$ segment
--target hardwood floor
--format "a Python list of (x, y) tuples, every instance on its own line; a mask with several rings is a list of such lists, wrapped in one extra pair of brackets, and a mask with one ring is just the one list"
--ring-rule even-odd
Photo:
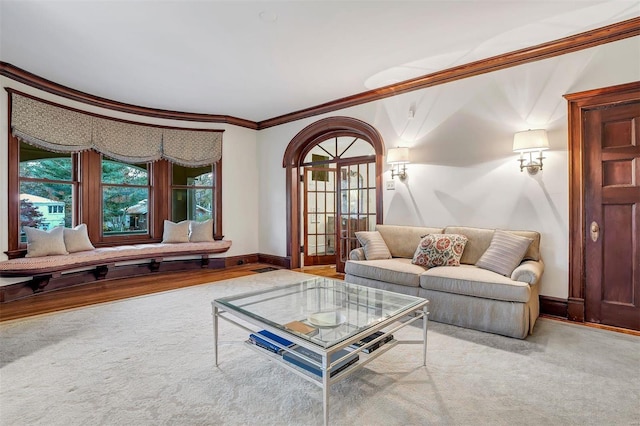
[[(229, 267), (222, 270), (203, 270), (163, 273), (138, 277), (111, 280), (62, 289), (48, 293), (44, 293), (24, 299), (0, 304), (0, 322), (71, 309), (133, 297), (245, 276), (260, 273), (255, 270), (274, 266), (268, 264), (255, 263)], [(334, 264), (324, 266), (308, 266), (293, 270), (296, 271), (340, 280), (344, 280), (344, 274), (336, 272)], [(578, 323), (555, 317), (542, 315), (541, 317), (564, 322), (628, 334), (640, 336), (640, 332), (597, 324), (587, 323)]]
[[(192, 271), (172, 272), (129, 278), (117, 279), (76, 286), (36, 295), (28, 298), (0, 304), (0, 321), (5, 321), (70, 309), (132, 297), (224, 280), (259, 273), (254, 270), (273, 266), (267, 264), (255, 263), (230, 267), (220, 270), (213, 270), (209, 269)], [(345, 275), (336, 272), (334, 266), (313, 266), (296, 269), (296, 271), (338, 279), (343, 279)]]

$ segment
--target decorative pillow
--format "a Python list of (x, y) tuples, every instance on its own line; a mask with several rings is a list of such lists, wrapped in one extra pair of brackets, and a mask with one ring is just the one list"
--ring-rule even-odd
[(67, 255), (68, 253), (65, 246), (64, 237), (64, 227), (55, 227), (49, 232), (32, 227), (24, 226), (24, 231), (27, 238), (27, 253), (24, 257), (39, 257), (53, 255)]
[(388, 248), (384, 240), (378, 231), (359, 231), (354, 233), (363, 248), (366, 260), (387, 259), (392, 257)]
[(500, 230), (496, 230), (488, 248), (476, 263), (478, 267), (492, 271), (502, 275), (510, 277), (512, 272), (521, 262), (525, 253), (533, 240)]
[(95, 249), (91, 242), (89, 238), (87, 229), (86, 224), (81, 224), (73, 228), (64, 228), (63, 234), (64, 242), (66, 249), (69, 253), (92, 250)]
[(189, 242), (189, 229), (190, 221), (186, 220), (176, 223), (168, 220), (164, 220), (164, 227), (163, 238), (162, 243), (182, 243)]
[(466, 236), (458, 234), (427, 234), (420, 242), (413, 256), (412, 263), (418, 265), (426, 267), (449, 266), (459, 266), (461, 257), (468, 240)]
[(189, 241), (194, 242), (209, 242), (214, 241), (213, 234), (213, 221), (214, 220), (210, 219), (203, 222), (191, 221), (189, 226), (190, 230), (189, 235)]

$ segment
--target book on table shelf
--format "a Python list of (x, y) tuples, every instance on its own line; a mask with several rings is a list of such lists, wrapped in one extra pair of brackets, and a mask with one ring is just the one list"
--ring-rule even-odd
[[(283, 359), (314, 374), (319, 377), (323, 377), (321, 366), (314, 364), (299, 356), (296, 354), (301, 354), (315, 361), (320, 365), (322, 362), (322, 356), (303, 347), (296, 345), (287, 350), (283, 355)], [(339, 364), (335, 365), (330, 373), (330, 377), (332, 377), (344, 370), (359, 360), (358, 354), (353, 354), (352, 356), (342, 360)], [(336, 352), (331, 355), (331, 362), (332, 362), (350, 353), (349, 351), (343, 349)]]
[(310, 336), (314, 336), (314, 335), (318, 334), (319, 330), (317, 328), (307, 324), (301, 321), (293, 321), (285, 324), (285, 328), (303, 334)]
[[(350, 348), (358, 349), (384, 334), (384, 331), (377, 331), (350, 345)], [(384, 338), (375, 343), (367, 348), (363, 349), (362, 353), (370, 353), (374, 351), (390, 341), (393, 340), (393, 335), (389, 334)]]
[[(258, 332), (250, 334), (249, 341), (255, 345), (268, 350), (272, 352), (277, 354), (281, 354), (283, 350), (282, 348), (284, 347), (288, 348), (294, 345), (294, 343), (285, 339), (266, 330), (262, 330)], [(279, 345), (274, 344), (266, 339), (268, 339), (275, 342)]]

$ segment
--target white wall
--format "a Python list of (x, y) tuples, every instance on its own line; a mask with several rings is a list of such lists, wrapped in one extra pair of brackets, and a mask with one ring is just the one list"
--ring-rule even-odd
[[(223, 206), (223, 232), (226, 239), (232, 240), (232, 246), (229, 251), (219, 256), (227, 256), (258, 253), (258, 189), (256, 183), (259, 179), (256, 152), (256, 131), (236, 126), (216, 123), (201, 123), (161, 119), (133, 115), (99, 108), (75, 102), (49, 94), (0, 76), (0, 83), (4, 89), (8, 87), (71, 107), (108, 116), (145, 123), (188, 128), (200, 128), (223, 129), (223, 163), (222, 174), (223, 186), (222, 190)], [(6, 260), (4, 253), (8, 248), (8, 231), (7, 220), (8, 204), (7, 159), (8, 129), (7, 104), (8, 96), (6, 90), (0, 90), (0, 99), (0, 188), (0, 260)], [(23, 279), (0, 279), (0, 285), (23, 280)]]
[[(384, 223), (435, 226), (459, 225), (537, 230), (542, 233), (542, 255), (547, 266), (541, 284), (541, 294), (561, 298), (568, 296), (568, 185), (567, 120), (565, 94), (640, 80), (640, 36), (567, 55), (438, 86), (283, 125), (257, 132), (235, 126), (211, 123), (178, 122), (130, 115), (101, 109), (59, 98), (2, 77), (0, 81), (3, 87), (9, 87), (66, 105), (105, 115), (156, 124), (189, 127), (225, 129), (223, 151), (223, 233), (234, 242), (227, 255), (259, 253), (286, 256), (286, 201), (285, 172), (282, 166), (283, 154), (289, 142), (304, 127), (324, 117), (342, 115), (360, 119), (378, 128), (388, 148), (399, 145), (412, 147), (407, 181), (397, 181), (396, 190), (384, 192)], [(520, 171), (511, 147), (513, 132), (537, 127), (548, 128), (551, 148), (546, 154), (544, 171), (534, 177)], [(7, 223), (7, 93), (2, 89), (0, 96), (0, 259), (6, 259), (2, 253), (8, 248)], [(415, 104), (415, 118), (408, 120), (408, 110)], [(386, 172), (385, 179), (390, 179), (390, 172)], [(11, 280), (0, 280), (1, 285)]]
[[(546, 268), (541, 284), (541, 294), (561, 298), (568, 298), (568, 195), (567, 106), (564, 94), (640, 80), (640, 36), (594, 48), (422, 90), (263, 130), (258, 133), (260, 224), (259, 252), (281, 256), (286, 256), (286, 205), (285, 174), (282, 165), (283, 154), (289, 142), (304, 127), (324, 117), (342, 115), (361, 119), (378, 128), (388, 148), (398, 145), (411, 147), (411, 163), (408, 167), (408, 179), (403, 182), (396, 180), (396, 190), (384, 192), (384, 223), (433, 226), (462, 225), (493, 228), (538, 230), (542, 234), (541, 249)], [(512, 153), (513, 133), (530, 128), (548, 129), (551, 148), (545, 155), (544, 170), (534, 177), (520, 172), (516, 155)], [(408, 111), (415, 104), (415, 117), (409, 120)], [(387, 170), (385, 180), (391, 179)]]

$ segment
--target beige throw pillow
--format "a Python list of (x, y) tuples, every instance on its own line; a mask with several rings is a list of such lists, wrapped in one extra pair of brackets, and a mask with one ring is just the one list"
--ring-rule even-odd
[(392, 257), (388, 248), (384, 240), (378, 231), (359, 231), (354, 234), (362, 246), (367, 260), (388, 259)]
[(429, 268), (441, 266), (459, 266), (461, 257), (468, 240), (466, 236), (458, 234), (428, 234), (423, 237), (418, 246), (413, 256), (412, 263), (421, 266)]
[(519, 236), (500, 230), (496, 230), (489, 247), (476, 263), (478, 267), (492, 271), (505, 276), (510, 277), (513, 271), (521, 262), (523, 257), (532, 241), (532, 239)]
[(73, 228), (64, 228), (63, 234), (66, 250), (70, 253), (92, 250), (95, 249), (91, 242), (89, 238), (87, 229), (86, 224), (81, 224)]
[(214, 241), (213, 234), (213, 221), (214, 220), (210, 219), (202, 222), (192, 221), (190, 223), (189, 241), (194, 242), (210, 242)]
[(190, 221), (188, 220), (182, 221), (178, 223), (173, 222), (168, 220), (164, 220), (164, 225), (163, 238), (162, 243), (182, 243), (189, 242), (189, 229)]
[(24, 257), (38, 257), (54, 255), (67, 255), (68, 253), (65, 246), (64, 239), (64, 227), (55, 227), (50, 231), (46, 231), (35, 228), (24, 226), (24, 231), (27, 238), (27, 253)]

